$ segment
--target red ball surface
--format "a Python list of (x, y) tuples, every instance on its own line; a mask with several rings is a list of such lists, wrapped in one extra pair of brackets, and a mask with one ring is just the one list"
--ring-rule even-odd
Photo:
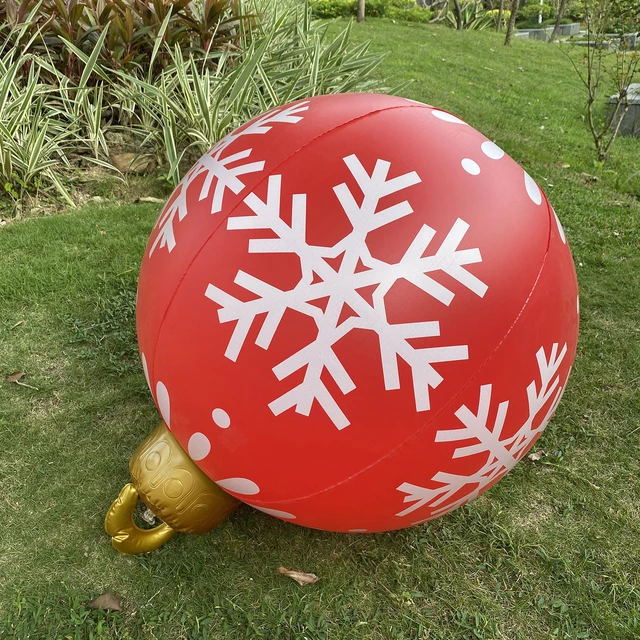
[(315, 97), (275, 109), (231, 133), (195, 164), (169, 199), (151, 235), (140, 274), (137, 324), (142, 361), (151, 390), (166, 424), (204, 472), (228, 492), (263, 511), (301, 525), (336, 531), (381, 531), (406, 527), (447, 513), (490, 487), (521, 459), (547, 425), (565, 388), (575, 354), (578, 328), (577, 285), (573, 263), (560, 222), (540, 189), (519, 165), (477, 131), (449, 113), (402, 98), (367, 93)]

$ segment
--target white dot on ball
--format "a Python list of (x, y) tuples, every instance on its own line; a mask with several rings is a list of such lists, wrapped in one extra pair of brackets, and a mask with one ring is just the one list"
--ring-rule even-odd
[(490, 141), (485, 141), (481, 146), (482, 152), (488, 157), (492, 159), (501, 159), (505, 154), (503, 150), (494, 143)]
[(144, 353), (141, 353), (141, 359), (143, 370), (148, 387), (151, 388), (148, 367), (145, 355)]
[(210, 453), (211, 447), (209, 439), (202, 433), (196, 431), (190, 438), (188, 442), (188, 452), (193, 461), (198, 461), (203, 459)]
[(464, 158), (461, 162), (463, 169), (468, 173), (472, 175), (478, 175), (480, 172), (480, 168), (478, 164), (473, 160), (468, 158)]
[(283, 511), (275, 509), (253, 506), (255, 505), (251, 505), (255, 509), (272, 516), (284, 519), (296, 519), (296, 516), (290, 513)]
[(442, 111), (438, 110), (434, 110), (430, 112), (437, 118), (444, 121), (457, 124), (467, 124), (455, 116), (449, 113)]
[(259, 486), (254, 482), (246, 478), (226, 478), (228, 479), (217, 480), (216, 484), (225, 490), (242, 495), (257, 495), (260, 491)]
[(167, 388), (161, 381), (158, 381), (156, 385), (156, 397), (159, 410), (164, 421), (168, 428), (170, 428), (170, 400)]
[(212, 417), (215, 424), (219, 427), (225, 429), (231, 425), (231, 421), (230, 417), (227, 412), (220, 408), (215, 408), (212, 413)]
[(525, 170), (524, 175), (525, 184), (527, 193), (532, 201), (537, 205), (540, 205), (542, 202), (542, 194), (539, 188), (533, 179), (529, 175)]
[(553, 215), (554, 215), (557, 226), (561, 239), (564, 244), (566, 244), (566, 236), (563, 228), (558, 216), (557, 215), (554, 209), (552, 208)]
[(366, 533), (369, 531), (366, 529), (349, 529), (348, 532), (351, 533)]

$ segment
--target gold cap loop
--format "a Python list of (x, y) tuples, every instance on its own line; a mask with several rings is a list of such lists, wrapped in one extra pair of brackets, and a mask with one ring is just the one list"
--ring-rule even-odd
[[(205, 533), (220, 524), (237, 506), (240, 502), (221, 489), (201, 471), (162, 422), (141, 444), (134, 453), (129, 464), (133, 484), (125, 486), (107, 514), (104, 527), (112, 539), (113, 546), (123, 553), (139, 553), (157, 549), (177, 532), (190, 533)], [(133, 512), (138, 496), (163, 523), (154, 529), (142, 530), (133, 523)]]
[(144, 530), (138, 527), (133, 520), (133, 513), (139, 496), (134, 486), (130, 483), (123, 487), (118, 497), (112, 504), (105, 518), (105, 531), (112, 536), (112, 544), (120, 553), (128, 554), (146, 553), (157, 549), (174, 536), (178, 531), (163, 523), (152, 529)]

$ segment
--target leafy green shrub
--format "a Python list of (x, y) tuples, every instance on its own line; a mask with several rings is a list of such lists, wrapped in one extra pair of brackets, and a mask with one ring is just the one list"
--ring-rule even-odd
[(318, 0), (312, 4), (313, 15), (318, 18), (331, 19), (341, 17), (346, 17), (356, 15), (357, 9), (357, 0)]
[[(547, 26), (555, 26), (556, 18), (557, 17), (552, 17), (542, 21), (544, 22), (541, 24), (546, 27)], [(569, 24), (573, 22), (571, 19), (567, 18), (563, 18), (559, 21), (561, 25)]]
[(501, 19), (501, 23), (502, 24), (498, 25), (499, 9), (494, 9), (486, 11), (486, 16), (491, 19), (494, 26), (501, 29), (505, 28), (510, 18), (511, 13), (510, 10), (503, 9)]
[[(25, 53), (37, 53), (49, 55), (55, 67), (70, 79), (78, 80), (83, 68), (75, 50), (65, 43), (71, 43), (76, 50), (88, 55), (100, 44), (97, 58), (109, 68), (130, 70), (135, 67), (146, 67), (160, 36), (164, 44), (181, 47), (202, 53), (220, 50), (231, 42), (236, 44), (241, 29), (252, 17), (241, 13), (239, 0), (67, 0), (8, 0), (0, 5), (0, 25), (7, 25), (15, 35), (5, 41), (5, 47), (23, 46)], [(152, 71), (158, 72), (169, 62), (164, 50), (155, 56)]]
[(543, 20), (550, 18), (555, 14), (554, 8), (551, 5), (545, 4), (540, 5), (539, 3), (534, 2), (523, 5), (518, 11), (517, 16), (518, 22), (525, 22), (529, 23), (533, 22), (537, 23), (539, 14), (542, 13)]
[(366, 16), (375, 18), (386, 17), (391, 4), (390, 0), (366, 0)]
[(400, 20), (410, 22), (423, 23), (427, 23), (433, 18), (433, 12), (414, 3), (407, 8), (400, 8), (393, 5), (389, 7), (387, 17), (396, 20)]
[[(383, 17), (421, 23), (429, 22), (433, 14), (431, 10), (420, 6), (413, 0), (366, 0), (366, 16), (373, 18)], [(353, 16), (357, 16), (357, 0), (316, 0), (311, 6), (314, 17), (327, 19)]]
[(584, 4), (579, 0), (572, 0), (567, 3), (564, 14), (564, 18), (568, 19), (571, 22), (581, 22), (584, 18)]
[(421, 6), (417, 4), (415, 0), (390, 0), (390, 6), (398, 9), (405, 10), (410, 10), (415, 7), (422, 8)]

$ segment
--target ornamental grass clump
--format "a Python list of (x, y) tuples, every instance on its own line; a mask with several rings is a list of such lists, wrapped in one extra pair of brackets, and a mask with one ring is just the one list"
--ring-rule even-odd
[[(107, 160), (109, 152), (105, 136), (106, 122), (104, 117), (105, 95), (105, 81), (89, 87), (88, 83), (96, 64), (98, 48), (87, 59), (77, 83), (58, 70), (53, 59), (47, 52), (29, 53), (33, 38), (24, 40), (27, 29), (23, 27), (16, 33), (9, 32), (6, 23), (0, 27), (0, 139), (0, 201), (8, 202), (15, 215), (19, 215), (26, 198), (37, 199), (44, 196), (73, 207), (74, 201), (66, 177), (79, 158), (112, 170)], [(12, 38), (24, 42), (24, 46), (8, 46), (6, 42)], [(103, 32), (98, 44), (106, 37)]]
[(350, 45), (350, 27), (329, 38), (326, 26), (312, 20), (310, 9), (297, 3), (256, 0), (243, 4), (238, 1), (134, 0), (49, 0), (13, 2), (0, 5), (0, 168), (1, 185), (0, 200), (16, 205), (28, 195), (51, 195), (72, 206), (74, 199), (67, 177), (87, 160), (115, 172), (110, 160), (114, 138), (127, 150), (156, 157), (170, 183), (175, 185), (191, 159), (201, 155), (230, 130), (259, 113), (298, 98), (327, 93), (381, 89), (372, 75), (383, 56), (369, 53), (368, 44)]
[(60, 177), (60, 166), (69, 166), (68, 152), (80, 141), (80, 128), (74, 114), (62, 111), (50, 102), (51, 88), (41, 80), (42, 67), (33, 58), (16, 55), (0, 55), (0, 181), (2, 186), (1, 195), (15, 205), (23, 200), (25, 196), (38, 194), (43, 188), (46, 192), (50, 187), (70, 206), (74, 202)]
[(256, 26), (240, 51), (225, 50), (217, 59), (214, 67), (177, 47), (168, 50), (172, 62), (155, 78), (143, 78), (136, 74), (119, 72), (117, 76), (120, 80), (113, 88), (121, 105), (127, 105), (131, 124), (130, 131), (140, 138), (139, 148), (153, 148), (168, 167), (168, 180), (175, 186), (189, 163), (204, 153), (225, 134), (260, 113), (299, 98), (322, 94), (379, 89), (379, 82), (370, 77), (382, 59), (380, 55), (368, 53), (368, 44), (349, 47), (350, 25), (334, 39), (327, 39), (326, 27), (311, 21), (308, 11), (300, 12), (294, 21), (290, 12), (274, 10), (268, 22)]

